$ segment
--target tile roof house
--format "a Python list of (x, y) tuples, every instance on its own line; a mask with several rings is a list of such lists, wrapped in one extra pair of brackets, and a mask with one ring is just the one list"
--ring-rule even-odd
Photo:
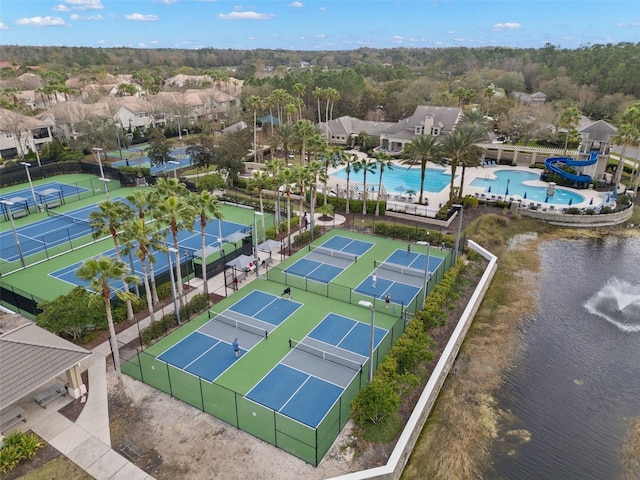
[(106, 119), (110, 117), (109, 108), (106, 103), (87, 104), (79, 102), (64, 102), (53, 105), (53, 107), (37, 115), (35, 117), (49, 125), (54, 134), (62, 137), (66, 140), (79, 138), (80, 134), (77, 128), (79, 124), (89, 121), (93, 121), (101, 119)]
[(63, 374), (67, 374), (67, 387), (70, 394), (75, 398), (86, 393), (86, 387), (81, 384), (79, 366), (80, 362), (87, 359), (92, 353), (39, 327), (30, 321), (16, 315), (11, 317), (17, 317), (23, 320), (17, 322), (18, 326), (7, 326), (4, 320), (0, 325), (0, 364), (2, 368), (0, 372), (0, 410), (4, 409), (36, 391)]

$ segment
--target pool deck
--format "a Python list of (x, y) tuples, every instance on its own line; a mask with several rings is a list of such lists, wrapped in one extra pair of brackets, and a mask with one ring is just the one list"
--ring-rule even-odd
[[(505, 200), (505, 196), (494, 193), (488, 193), (486, 188), (473, 186), (472, 182), (478, 178), (495, 178), (494, 173), (498, 170), (517, 170), (527, 172), (542, 173), (543, 169), (536, 169), (520, 166), (495, 165), (497, 166), (472, 167), (466, 168), (464, 181), (463, 194), (477, 196), (481, 199), (496, 200)], [(584, 201), (578, 203), (574, 202), (570, 207), (581, 208), (598, 208), (606, 205), (608, 196), (607, 192), (599, 192), (587, 189), (578, 190), (565, 187), (557, 187), (555, 188), (570, 190), (584, 197)], [(448, 202), (450, 186), (446, 186), (441, 192), (424, 192), (424, 196), (428, 199), (430, 207), (435, 208)], [(541, 202), (525, 199), (519, 195), (508, 195), (506, 200), (520, 201), (523, 206), (543, 204)], [(339, 195), (343, 197), (346, 187), (346, 180), (332, 175), (330, 183), (339, 186)], [(534, 187), (548, 187), (549, 183), (538, 180), (526, 181), (526, 185)], [(393, 194), (390, 199), (409, 202), (407, 194)], [(457, 167), (455, 185), (460, 186), (462, 169)], [(357, 155), (362, 158), (367, 157), (365, 153), (354, 150), (350, 150), (345, 153)], [(427, 168), (443, 169), (443, 166), (428, 162)], [(557, 209), (566, 208), (570, 205), (556, 204), (548, 204)], [(394, 160), (394, 165), (407, 169), (406, 165)], [(451, 175), (451, 167), (444, 167), (445, 174)], [(368, 194), (370, 199), (376, 199), (376, 192)], [(338, 169), (329, 169), (329, 176)], [(417, 193), (411, 198), (414, 202), (417, 198)], [(377, 175), (376, 180), (368, 183), (377, 184)]]

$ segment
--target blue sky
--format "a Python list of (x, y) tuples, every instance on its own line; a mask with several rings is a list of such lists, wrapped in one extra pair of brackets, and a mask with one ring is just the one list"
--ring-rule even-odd
[(2, 0), (0, 11), (0, 45), (23, 45), (156, 48), (204, 48), (314, 50), (349, 50), (359, 48), (486, 46), (541, 47), (547, 42), (565, 48), (576, 48), (582, 45), (603, 43), (640, 42), (640, 0), (517, 0), (495, 1), (473, 0), (299, 0), (291, 1), (261, 0), (166, 0)]

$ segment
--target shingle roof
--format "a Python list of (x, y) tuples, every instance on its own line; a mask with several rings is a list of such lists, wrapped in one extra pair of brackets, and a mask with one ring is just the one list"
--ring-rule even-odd
[(599, 120), (579, 130), (580, 133), (587, 133), (590, 140), (608, 141), (610, 137), (617, 134), (617, 129), (613, 126), (603, 120)]
[(433, 125), (441, 125), (442, 133), (448, 133), (452, 132), (462, 113), (461, 109), (457, 107), (418, 106), (415, 111), (410, 117), (403, 119), (383, 130), (381, 134), (392, 135), (396, 137), (411, 138), (415, 138), (415, 127), (423, 124), (427, 116), (433, 116)]
[(75, 345), (39, 327), (32, 322), (28, 322), (0, 336), (0, 363), (2, 367), (0, 371), (0, 409), (4, 409), (17, 401), (33, 392), (45, 384), (91, 355), (91, 352)]

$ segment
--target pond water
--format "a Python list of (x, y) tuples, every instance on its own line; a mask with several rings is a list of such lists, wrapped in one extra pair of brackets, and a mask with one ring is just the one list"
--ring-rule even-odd
[(541, 253), (543, 262), (540, 310), (535, 319), (525, 324), (520, 349), (498, 395), (500, 408), (513, 412), (514, 419), (501, 433), (505, 441), (497, 442), (493, 451), (493, 469), (485, 477), (500, 479), (537, 479), (590, 480), (615, 479), (621, 477), (621, 449), (629, 419), (640, 414), (640, 239), (620, 239), (611, 237), (604, 241), (558, 241), (545, 244)]

